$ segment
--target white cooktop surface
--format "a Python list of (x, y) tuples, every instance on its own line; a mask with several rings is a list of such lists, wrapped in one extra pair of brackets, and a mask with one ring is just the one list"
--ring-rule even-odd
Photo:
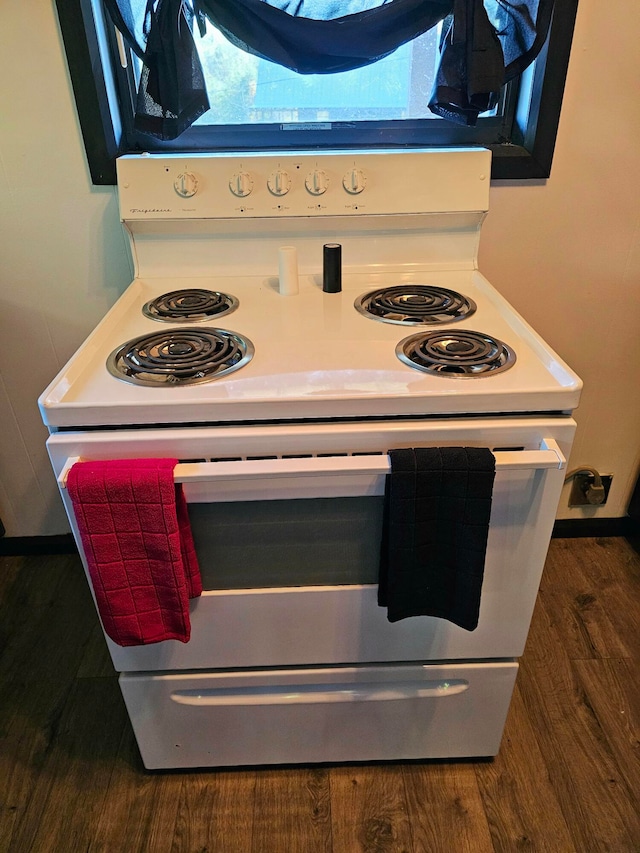
[[(298, 294), (281, 296), (275, 276), (136, 279), (39, 400), (43, 418), (50, 427), (126, 424), (174, 424), (285, 419), (560, 411), (570, 411), (577, 405), (582, 382), (476, 270), (420, 270), (415, 267), (366, 273), (344, 273), (342, 293), (323, 293), (320, 275), (301, 275)], [(252, 360), (240, 370), (210, 382), (189, 386), (139, 387), (112, 376), (105, 366), (109, 353), (129, 339), (170, 326), (144, 317), (140, 309), (147, 300), (184, 286), (227, 292), (240, 300), (236, 311), (211, 321), (191, 324), (227, 329), (249, 338), (256, 349)], [(495, 336), (516, 351), (516, 364), (505, 372), (467, 379), (441, 375), (431, 376), (401, 363), (394, 352), (397, 342), (417, 332), (446, 327), (473, 330)], [(470, 297), (478, 304), (475, 314), (461, 321), (429, 327), (384, 323), (361, 315), (354, 307), (355, 298), (373, 289), (406, 282), (445, 287)]]

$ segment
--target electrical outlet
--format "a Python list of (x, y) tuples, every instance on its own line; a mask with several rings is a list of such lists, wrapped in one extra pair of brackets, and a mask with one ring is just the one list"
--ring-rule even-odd
[(588, 489), (594, 482), (594, 475), (587, 472), (579, 473), (574, 476), (569, 498), (569, 506), (603, 506), (607, 501), (613, 475), (601, 475), (601, 479), (604, 490), (604, 499), (598, 504), (594, 504), (590, 502), (587, 496)]

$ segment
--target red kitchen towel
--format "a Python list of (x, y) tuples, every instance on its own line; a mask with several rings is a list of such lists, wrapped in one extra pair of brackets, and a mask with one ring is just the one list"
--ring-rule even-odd
[(121, 460), (79, 462), (72, 466), (67, 477), (67, 489), (72, 501), (101, 618), (107, 635), (121, 646), (147, 644), (173, 639), (188, 642), (190, 635), (189, 599), (201, 595), (202, 585), (182, 486), (174, 483), (175, 459), (127, 459)]

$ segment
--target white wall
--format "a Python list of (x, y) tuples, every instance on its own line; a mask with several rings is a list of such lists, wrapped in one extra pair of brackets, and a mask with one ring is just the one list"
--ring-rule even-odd
[[(499, 183), (492, 188), (491, 210), (482, 235), (481, 269), (585, 380), (585, 393), (578, 413), (579, 431), (571, 464), (590, 464), (615, 477), (608, 505), (588, 513), (612, 517), (623, 515), (639, 462), (640, 246), (640, 169), (637, 152), (640, 148), (640, 67), (636, 45), (640, 24), (640, 5), (619, 0), (608, 3), (605, 16), (597, 0), (581, 0), (553, 171), (549, 181), (534, 184)], [(91, 187), (52, 0), (30, 0), (29, 4), (3, 3), (0, 36), (0, 515), (10, 536), (49, 535), (68, 530), (44, 447), (46, 436), (35, 401), (42, 390), (125, 287), (131, 276), (128, 252), (119, 224), (114, 189)], [(569, 511), (563, 499), (558, 516), (568, 517), (585, 511)], [(24, 24), (27, 4), (31, 23)]]

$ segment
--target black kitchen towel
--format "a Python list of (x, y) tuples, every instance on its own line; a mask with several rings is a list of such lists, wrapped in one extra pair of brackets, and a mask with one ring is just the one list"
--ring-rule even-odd
[(391, 471), (387, 479), (378, 598), (379, 605), (388, 607), (388, 621), (393, 622), (412, 616), (425, 615), (444, 618), (469, 631), (474, 630), (478, 620), (495, 471), (495, 457), (487, 448), (444, 447), (390, 450)]

